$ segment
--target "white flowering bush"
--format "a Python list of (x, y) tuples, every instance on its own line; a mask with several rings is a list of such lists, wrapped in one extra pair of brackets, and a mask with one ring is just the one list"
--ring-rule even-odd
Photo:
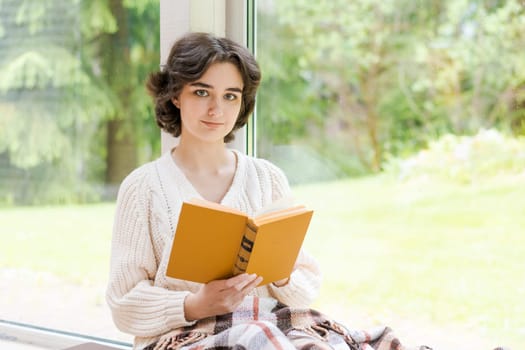
[(468, 183), (501, 175), (525, 175), (525, 138), (515, 138), (507, 137), (498, 131), (493, 129), (481, 130), (474, 136), (460, 136), (448, 134), (437, 140), (430, 143), (428, 148), (419, 152), (414, 156), (407, 159), (390, 161), (387, 167), (390, 171), (396, 171), (402, 180), (407, 180), (417, 178), (438, 178), (463, 183)]

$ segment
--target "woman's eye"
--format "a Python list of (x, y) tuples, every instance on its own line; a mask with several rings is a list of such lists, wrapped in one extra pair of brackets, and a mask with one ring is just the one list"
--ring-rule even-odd
[(230, 101), (236, 100), (235, 99), (238, 97), (234, 94), (227, 94), (223, 97), (227, 100)]
[(197, 90), (194, 92), (197, 96), (201, 97), (205, 97), (208, 96), (208, 92), (205, 90)]

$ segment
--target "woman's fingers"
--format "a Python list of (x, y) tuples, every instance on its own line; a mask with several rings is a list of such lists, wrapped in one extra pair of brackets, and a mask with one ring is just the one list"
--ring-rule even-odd
[(226, 288), (234, 288), (239, 292), (245, 289), (245, 287), (249, 285), (254, 282), (258, 278), (256, 274), (248, 274), (244, 273), (233, 277), (226, 280)]
[(256, 278), (244, 288), (249, 292), (245, 293), (247, 294), (253, 290), (255, 288), (262, 282), (263, 278), (260, 276), (259, 276)]
[(263, 278), (253, 274), (243, 274), (224, 280), (216, 280), (204, 285), (194, 294), (189, 295), (186, 300), (185, 309), (188, 319), (198, 319), (206, 317), (234, 311), (246, 296), (258, 286), (262, 282)]

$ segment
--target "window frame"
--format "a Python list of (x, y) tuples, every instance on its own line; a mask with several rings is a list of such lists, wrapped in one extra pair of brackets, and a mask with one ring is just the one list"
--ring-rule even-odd
[[(161, 64), (164, 64), (169, 54), (169, 50), (174, 41), (185, 33), (191, 31), (198, 31), (207, 32), (226, 37), (246, 46), (255, 54), (256, 14), (256, 5), (255, 0), (188, 0), (180, 1), (160, 0), (161, 21), (160, 19)], [(250, 155), (255, 155), (255, 120), (256, 116), (254, 111), (253, 117), (249, 119), (247, 125), (237, 131), (234, 139), (228, 146)], [(178, 140), (165, 132), (161, 132), (161, 138), (162, 144), (161, 149), (162, 153), (170, 150), (177, 145)]]

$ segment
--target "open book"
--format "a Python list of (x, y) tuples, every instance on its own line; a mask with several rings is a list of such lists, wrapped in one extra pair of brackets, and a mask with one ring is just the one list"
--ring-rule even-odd
[(201, 199), (196, 199), (183, 203), (172, 246), (166, 274), (169, 277), (203, 283), (218, 279), (224, 279), (243, 272), (254, 273), (264, 278), (261, 284), (265, 284), (289, 277), (299, 253), (311, 219), (313, 211), (300, 205), (278, 209), (274, 208), (252, 218), (241, 211)]

